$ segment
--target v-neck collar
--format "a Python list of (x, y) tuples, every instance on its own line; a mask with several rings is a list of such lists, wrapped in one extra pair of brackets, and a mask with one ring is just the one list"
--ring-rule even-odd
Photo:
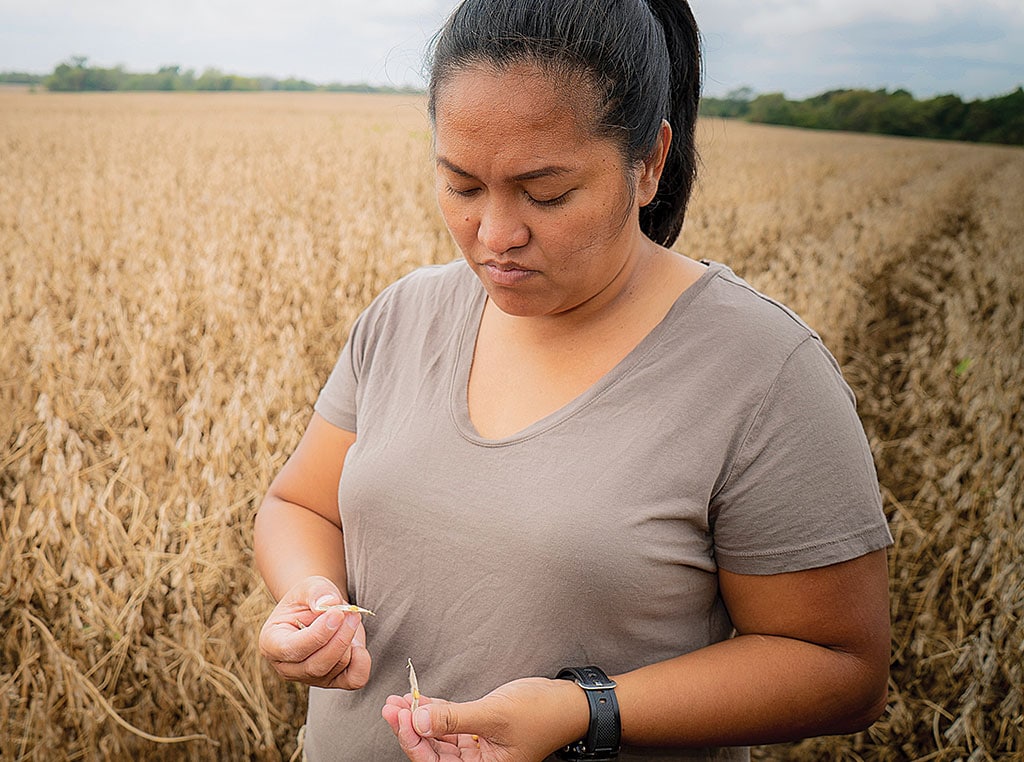
[(468, 407), (468, 386), (480, 325), (487, 300), (486, 292), (478, 281), (476, 294), (467, 311), (456, 352), (450, 388), (450, 409), (454, 424), (462, 437), (473, 444), (485, 447), (500, 447), (518, 444), (541, 435), (576, 415), (608, 392), (634, 369), (661, 340), (668, 328), (707, 286), (727, 268), (719, 263), (701, 260), (708, 267), (696, 281), (682, 292), (659, 323), (621, 360), (586, 390), (560, 408), (530, 424), (521, 430), (506, 437), (492, 439), (481, 436), (472, 422)]

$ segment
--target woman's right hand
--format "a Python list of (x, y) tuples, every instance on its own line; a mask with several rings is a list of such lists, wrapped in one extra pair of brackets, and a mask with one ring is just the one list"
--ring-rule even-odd
[(389, 696), (381, 712), (408, 758), (414, 762), (532, 762), (545, 759), (553, 752), (585, 734), (589, 723), (589, 706), (583, 690), (572, 681), (529, 677), (504, 684), (478, 700), (458, 703), (422, 696), (418, 710), (412, 713), (412, 694)]
[(358, 689), (366, 685), (370, 675), (371, 658), (366, 646), (366, 637), (360, 614), (334, 610), (320, 611), (320, 607), (345, 603), (337, 586), (325, 577), (307, 577), (294, 586), (282, 597), (262, 628), (259, 640), (260, 651), (283, 678), (322, 688)]

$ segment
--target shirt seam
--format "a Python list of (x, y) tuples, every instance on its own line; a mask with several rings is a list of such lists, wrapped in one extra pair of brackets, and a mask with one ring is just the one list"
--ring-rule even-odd
[(778, 385), (782, 374), (789, 362), (801, 347), (807, 342), (816, 340), (816, 335), (812, 331), (794, 346), (779, 367), (778, 371), (765, 391), (757, 409), (751, 417), (750, 422), (736, 451), (736, 455), (726, 477), (719, 488), (712, 494), (710, 503), (727, 487), (736, 471), (742, 454), (757, 423), (768, 402), (772, 393)]

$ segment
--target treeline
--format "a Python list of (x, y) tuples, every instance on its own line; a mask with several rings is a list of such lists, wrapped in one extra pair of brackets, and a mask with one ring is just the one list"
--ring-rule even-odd
[(32, 86), (41, 84), (46, 75), (33, 74), (25, 72), (0, 72), (0, 84), (7, 85), (28, 85)]
[(741, 88), (728, 94), (725, 98), (703, 98), (700, 112), (705, 115), (735, 118), (756, 122), (810, 128), (1018, 145), (1024, 145), (1024, 89), (1019, 87), (1011, 93), (990, 99), (965, 102), (955, 95), (943, 95), (919, 101), (908, 91), (845, 89), (834, 90), (800, 101), (789, 100), (781, 93), (755, 95), (749, 88)]
[(41, 78), (41, 84), (49, 90), (57, 92), (108, 91), (305, 91), (415, 93), (412, 88), (376, 87), (364, 84), (345, 84), (335, 83), (323, 85), (296, 78), (278, 79), (270, 77), (248, 77), (225, 73), (215, 68), (209, 68), (198, 74), (192, 69), (182, 70), (181, 66), (164, 66), (154, 73), (136, 73), (127, 71), (122, 67), (106, 68), (89, 66), (85, 57), (75, 57), (57, 65), (52, 73)]

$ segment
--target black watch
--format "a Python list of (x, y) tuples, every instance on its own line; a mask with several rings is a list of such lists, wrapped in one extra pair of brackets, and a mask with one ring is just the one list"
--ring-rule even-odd
[(589, 702), (590, 718), (588, 732), (584, 737), (556, 752), (557, 758), (574, 762), (610, 762), (618, 758), (621, 734), (619, 706), (614, 691), (616, 684), (600, 668), (592, 666), (563, 668), (557, 675), (557, 679), (574, 680), (584, 691)]

